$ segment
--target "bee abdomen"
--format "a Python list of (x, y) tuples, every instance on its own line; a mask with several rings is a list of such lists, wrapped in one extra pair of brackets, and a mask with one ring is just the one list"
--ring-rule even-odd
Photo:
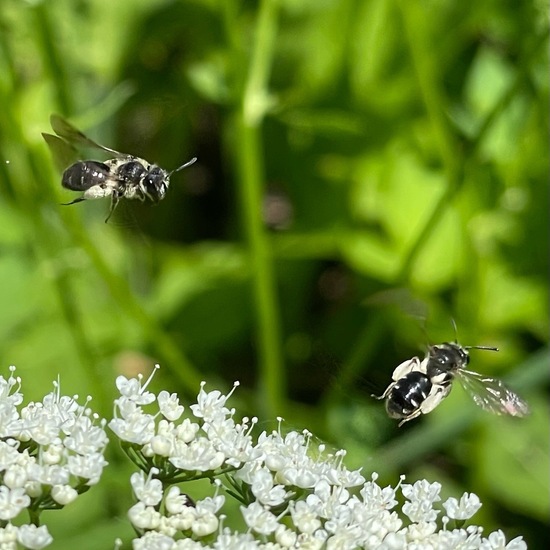
[(408, 416), (419, 409), (430, 393), (432, 387), (432, 383), (427, 375), (421, 372), (415, 371), (409, 373), (395, 383), (386, 402), (386, 407), (388, 415), (393, 418), (404, 418)]
[(96, 161), (80, 161), (70, 166), (64, 171), (62, 179), (62, 186), (68, 189), (76, 191), (84, 191), (93, 186), (106, 182), (110, 174), (110, 169), (106, 164)]

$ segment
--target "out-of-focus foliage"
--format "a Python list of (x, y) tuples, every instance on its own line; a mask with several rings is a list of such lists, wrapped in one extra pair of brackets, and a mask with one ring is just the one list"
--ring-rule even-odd
[[(30, 396), (38, 396), (59, 372), (64, 388), (93, 395), (98, 409), (110, 415), (115, 373), (148, 372), (156, 360), (174, 392), (194, 396), (201, 378), (228, 387), (236, 378), (244, 384), (236, 394), (250, 412), (272, 420), (279, 414), (294, 426), (306, 426), (329, 443), (349, 450), (348, 461), (395, 483), (397, 474), (436, 479), (481, 496), (487, 528), (505, 527), (508, 535), (523, 534), (531, 548), (547, 548), (548, 486), (548, 153), (547, 2), (472, 2), (401, 0), (264, 0), (260, 2), (139, 0), (3, 0), (0, 7), (0, 356), (3, 365), (16, 364)], [(506, 379), (532, 404), (533, 414), (524, 420), (493, 417), (479, 411), (459, 388), (434, 412), (399, 429), (370, 394), (381, 394), (396, 364), (424, 350), (427, 343), (454, 340), (453, 318), (461, 343), (499, 346), (500, 354), (472, 351), (472, 369)], [(40, 132), (48, 132), (51, 112), (61, 113), (103, 144), (142, 156), (170, 170), (196, 154), (199, 163), (173, 176), (167, 199), (155, 207), (139, 204), (106, 225), (107, 200), (61, 207), (76, 196), (63, 188)], [(104, 493), (91, 491), (85, 503), (50, 516), (57, 548), (108, 548), (121, 530), (130, 492), (113, 456), (114, 472)]]

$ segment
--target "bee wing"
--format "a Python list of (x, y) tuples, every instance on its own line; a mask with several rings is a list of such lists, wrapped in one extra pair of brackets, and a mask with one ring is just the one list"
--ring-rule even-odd
[(501, 380), (484, 376), (475, 372), (459, 368), (456, 372), (456, 376), (463, 387), (477, 405), (483, 409), (497, 415), (503, 414), (522, 417), (530, 413), (529, 407), (525, 401), (514, 392), (507, 387)]
[(112, 154), (116, 156), (124, 156), (123, 154), (113, 149), (101, 145), (89, 138), (58, 114), (52, 114), (50, 117), (50, 122), (55, 134), (72, 145), (95, 148)]
[(76, 149), (67, 142), (59, 137), (45, 133), (41, 133), (48, 146), (52, 154), (56, 166), (61, 173), (69, 166), (78, 160), (78, 153)]
[(409, 289), (400, 287), (379, 291), (373, 294), (365, 300), (365, 305), (379, 307), (393, 306), (403, 313), (414, 319), (424, 323), (428, 317), (428, 305), (423, 301), (413, 295)]

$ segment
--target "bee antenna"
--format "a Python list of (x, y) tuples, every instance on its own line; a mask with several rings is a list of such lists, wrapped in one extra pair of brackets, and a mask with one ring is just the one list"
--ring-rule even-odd
[(421, 329), (425, 338), (425, 344), (426, 348), (430, 349), (430, 339), (427, 331), (425, 326), (424, 325)]
[(455, 336), (455, 343), (458, 343), (458, 331), (456, 322), (454, 318), (452, 316), (451, 318), (451, 322), (454, 330)]
[(486, 346), (464, 346), (464, 349), (478, 349), (482, 350), (497, 351), (498, 353), (499, 349), (496, 347)]
[(197, 157), (193, 157), (192, 159), (170, 172), (170, 175), (183, 169), (193, 164), (197, 161)]

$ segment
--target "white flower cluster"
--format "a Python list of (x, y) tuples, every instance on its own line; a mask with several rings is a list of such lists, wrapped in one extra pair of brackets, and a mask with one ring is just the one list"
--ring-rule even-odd
[[(328, 454), (322, 444), (313, 449), (311, 434), (292, 432), (283, 437), (280, 431), (264, 432), (255, 440), (250, 432), (258, 420), (245, 418), (238, 424), (234, 419), (236, 410), (225, 407), (231, 392), (226, 396), (216, 390), (207, 393), (203, 382), (195, 405), (190, 405), (188, 415), (176, 396), (163, 391), (157, 396), (146, 389), (152, 377), (143, 384), (141, 379), (119, 377), (116, 384), (122, 396), (115, 401), (115, 418), (109, 425), (121, 440), (128, 455), (143, 471), (133, 475), (131, 481), (137, 503), (130, 509), (129, 518), (140, 537), (133, 540), (134, 550), (193, 550), (212, 548), (217, 550), (288, 549), (294, 548), (340, 550), (370, 548), (393, 550), (404, 549), (442, 549), (523, 550), (527, 547), (521, 536), (507, 543), (503, 532), (497, 531), (484, 538), (481, 526), (462, 527), (482, 506), (476, 494), (464, 494), (460, 500), (451, 497), (439, 506), (441, 485), (423, 480), (406, 485), (402, 478), (396, 487), (379, 487), (376, 473), (367, 482), (359, 471), (349, 471), (343, 464), (344, 451)], [(219, 494), (224, 479), (226, 493), (243, 503), (240, 509), (247, 530), (242, 534), (223, 526), (225, 497)], [(202, 477), (215, 481), (214, 496), (195, 502), (175, 484)], [(143, 408), (156, 403), (153, 414)], [(400, 514), (396, 510), (401, 500)]]
[[(39, 549), (49, 545), (52, 539), (45, 525), (38, 527), (40, 513), (47, 509), (58, 509), (73, 501), (80, 494), (99, 481), (103, 469), (106, 464), (103, 453), (108, 441), (105, 431), (105, 422), (98, 419), (88, 408), (77, 403), (77, 397), (60, 396), (59, 384), (54, 383), (54, 391), (46, 395), (41, 402), (32, 402), (22, 408), (21, 378), (14, 376), (15, 368), (10, 366), (10, 375), (7, 380), (0, 375), (0, 548), (15, 548), (16, 542), (27, 548)], [(11, 521), (27, 508), (31, 524), (15, 526)]]

